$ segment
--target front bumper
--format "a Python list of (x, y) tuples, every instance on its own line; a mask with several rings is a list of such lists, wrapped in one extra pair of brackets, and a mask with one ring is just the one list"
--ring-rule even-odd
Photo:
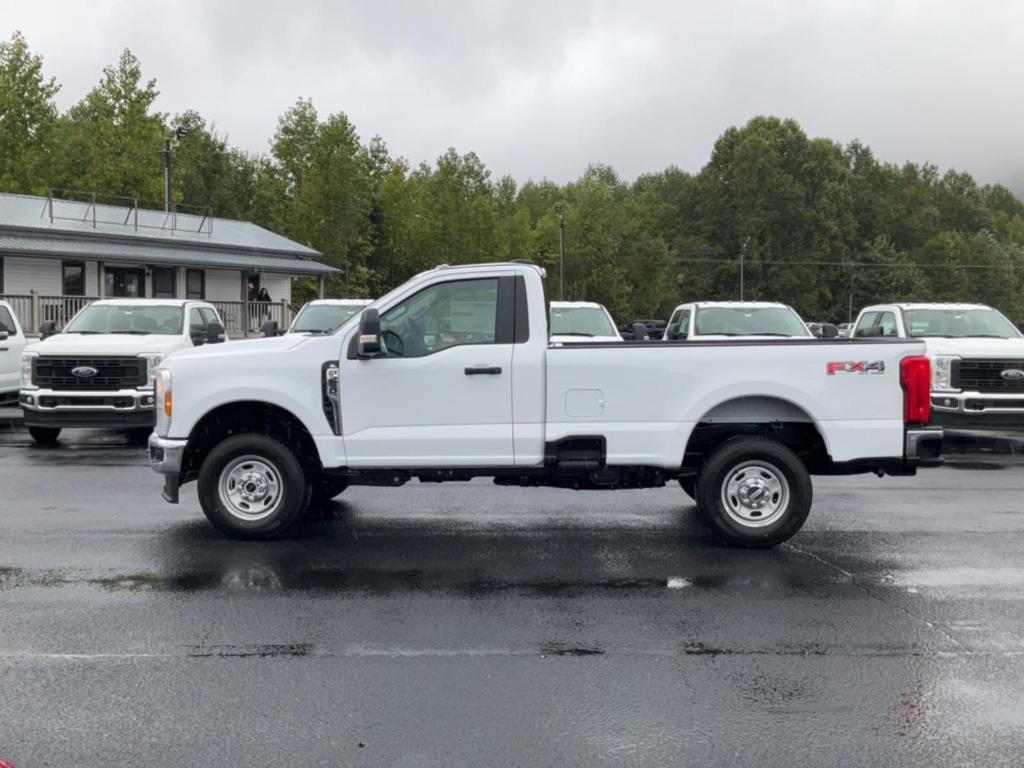
[(163, 438), (154, 433), (150, 436), (148, 444), (150, 463), (151, 468), (156, 472), (164, 475), (164, 489), (162, 494), (165, 500), (171, 503), (178, 503), (178, 499), (180, 484), (180, 473), (188, 440)]
[(57, 427), (122, 428), (153, 427), (155, 423), (154, 395), (152, 390), (127, 389), (106, 391), (68, 391), (47, 389), (21, 390), (18, 397), (26, 426)]
[(1024, 438), (1024, 395), (986, 394), (971, 392), (955, 393), (932, 393), (932, 423), (942, 427), (948, 436), (970, 436), (975, 437), (1002, 436)]

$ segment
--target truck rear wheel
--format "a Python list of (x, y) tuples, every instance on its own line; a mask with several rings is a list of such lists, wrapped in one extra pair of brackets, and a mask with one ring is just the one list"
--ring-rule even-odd
[(305, 472), (292, 451), (282, 443), (265, 435), (243, 434), (228, 438), (212, 449), (203, 462), (198, 477), (198, 495), (204, 514), (217, 529), (234, 537), (249, 539), (266, 539), (279, 536), (300, 517), (307, 503), (309, 491)]
[(61, 428), (43, 427), (34, 426), (27, 429), (36, 444), (42, 446), (50, 446), (55, 445), (61, 432)]
[(728, 441), (709, 456), (699, 476), (696, 488), (696, 500), (703, 519), (719, 537), (731, 545), (752, 548), (769, 548), (788, 540), (801, 529), (809, 513), (812, 501), (812, 487), (809, 473), (801, 460), (787, 447), (771, 439), (743, 437)]

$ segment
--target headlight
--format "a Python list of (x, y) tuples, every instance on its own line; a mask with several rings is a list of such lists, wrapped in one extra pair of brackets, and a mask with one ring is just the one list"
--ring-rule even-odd
[(37, 388), (33, 382), (33, 361), (38, 357), (38, 353), (34, 352), (23, 352), (21, 360), (21, 383), (20, 385), (22, 389), (33, 389)]
[(163, 437), (168, 436), (173, 409), (173, 400), (171, 382), (171, 374), (169, 370), (161, 368), (155, 372), (154, 390), (156, 414), (156, 433)]
[(937, 355), (932, 358), (932, 383), (931, 387), (933, 392), (951, 392), (960, 391), (952, 386), (952, 368), (953, 362), (960, 360), (959, 356), (949, 355)]
[(147, 386), (153, 386), (155, 373), (160, 364), (167, 355), (161, 352), (143, 353), (137, 356), (145, 359), (147, 364)]

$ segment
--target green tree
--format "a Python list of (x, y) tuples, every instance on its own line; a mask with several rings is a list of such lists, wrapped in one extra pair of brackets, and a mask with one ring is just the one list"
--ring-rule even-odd
[(8, 42), (0, 42), (0, 190), (21, 193), (43, 193), (49, 184), (50, 154), (57, 117), (57, 112), (52, 100), (60, 87), (53, 78), (46, 78), (43, 73), (43, 61), (41, 56), (31, 53), (26, 40), (20, 32), (14, 32)]
[(143, 81), (139, 60), (126, 48), (115, 65), (105, 67), (100, 82), (62, 118), (58, 140), (60, 156), (57, 184), (67, 189), (98, 192), (108, 195), (139, 198), (148, 201), (161, 201), (163, 196), (163, 161), (160, 153), (168, 132), (165, 115), (151, 110), (158, 93), (155, 80)]

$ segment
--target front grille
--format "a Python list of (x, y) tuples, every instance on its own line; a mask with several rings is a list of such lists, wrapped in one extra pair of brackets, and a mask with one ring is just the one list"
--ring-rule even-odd
[[(34, 360), (34, 382), (38, 387), (62, 390), (110, 390), (143, 386), (147, 383), (145, 359), (133, 357), (100, 357), (84, 358), (40, 356)], [(86, 367), (95, 369), (97, 374), (88, 378), (72, 375), (72, 369)]]
[(954, 361), (952, 367), (952, 384), (954, 388), (985, 393), (1024, 393), (1024, 379), (1007, 379), (1002, 376), (1003, 370), (1024, 370), (1024, 359), (983, 360), (975, 359), (965, 359), (958, 361)]

